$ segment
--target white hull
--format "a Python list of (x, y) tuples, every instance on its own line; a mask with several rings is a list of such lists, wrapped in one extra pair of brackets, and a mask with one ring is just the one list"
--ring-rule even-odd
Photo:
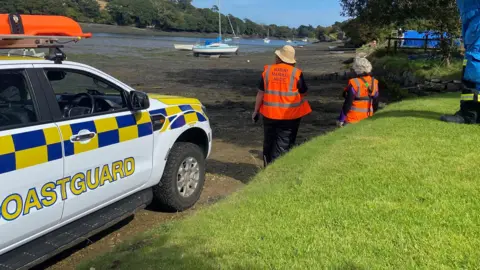
[(194, 45), (178, 44), (174, 44), (174, 48), (177, 50), (192, 51), (194, 47)]
[[(233, 54), (238, 52), (239, 48), (238, 46), (234, 46), (220, 42), (219, 43), (215, 43), (208, 45), (201, 45), (193, 46), (193, 49), (192, 49), (194, 56), (198, 56), (201, 54), (214, 55)], [(219, 10), (218, 12), (219, 20), (219, 40), (222, 40), (222, 24), (220, 8), (220, 0), (218, 0), (218, 2), (217, 6)], [(231, 26), (232, 28), (232, 32), (233, 30), (233, 26)], [(234, 32), (234, 36), (236, 37), (236, 35)]]
[(270, 39), (264, 39), (264, 43), (269, 44), (270, 43)]
[(232, 54), (237, 52), (239, 48), (236, 46), (231, 46), (229, 47), (224, 46), (220, 47), (195, 47), (193, 48), (193, 52), (199, 54), (211, 54), (215, 55), (220, 54)]
[(292, 41), (291, 40), (287, 40), (286, 43), (292, 43)]

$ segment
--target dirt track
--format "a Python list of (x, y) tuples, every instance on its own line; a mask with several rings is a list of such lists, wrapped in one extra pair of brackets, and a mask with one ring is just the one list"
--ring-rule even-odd
[[(71, 59), (97, 67), (141, 90), (151, 92), (196, 97), (206, 105), (214, 133), (213, 152), (208, 162), (206, 186), (200, 202), (196, 208), (216, 202), (241, 188), (261, 169), (262, 124), (254, 125), (250, 119), (256, 93), (256, 87), (264, 65), (273, 62), (273, 52), (251, 55), (243, 55), (220, 59), (196, 58), (185, 52), (166, 52), (153, 54), (147, 59), (128, 57), (113, 58), (89, 55), (72, 56)], [(298, 67), (304, 70), (305, 78), (310, 89), (308, 97), (314, 111), (311, 115), (305, 118), (300, 129), (298, 142), (303, 142), (333, 129), (342, 103), (340, 96), (344, 82), (319, 80), (322, 74), (344, 70), (342, 62), (353, 55), (348, 54), (331, 54), (325, 50), (329, 44), (320, 44), (297, 49)], [(80, 262), (108, 251), (120, 243), (161, 223), (187, 215), (192, 211), (180, 214), (170, 214), (148, 209), (140, 212), (133, 218), (94, 238), (89, 242), (68, 251), (44, 264), (39, 268), (58, 269), (73, 269)]]

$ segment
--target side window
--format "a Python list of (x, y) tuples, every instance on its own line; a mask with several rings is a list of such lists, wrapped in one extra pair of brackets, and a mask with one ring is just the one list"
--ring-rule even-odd
[(4, 129), (10, 126), (25, 125), (32, 124), (38, 122), (37, 111), (36, 105), (34, 104), (32, 96), (32, 90), (24, 70), (0, 70), (0, 129)]
[(124, 90), (120, 89), (116, 86), (94, 75), (85, 72), (61, 69), (46, 69), (45, 73), (52, 87), (58, 102), (59, 108), (64, 118), (76, 117), (108, 112), (113, 112), (127, 108)]

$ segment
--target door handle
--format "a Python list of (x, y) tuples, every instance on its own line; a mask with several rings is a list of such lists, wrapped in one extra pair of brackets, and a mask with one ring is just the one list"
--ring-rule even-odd
[(94, 138), (95, 137), (95, 133), (93, 132), (90, 133), (82, 134), (75, 135), (71, 137), (71, 141), (74, 142), (83, 142), (88, 141)]

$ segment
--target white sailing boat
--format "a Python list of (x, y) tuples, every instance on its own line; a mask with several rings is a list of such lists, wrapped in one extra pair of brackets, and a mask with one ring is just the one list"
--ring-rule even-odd
[(195, 56), (199, 56), (201, 54), (215, 55), (230, 54), (237, 53), (239, 48), (239, 46), (230, 45), (225, 43), (222, 43), (222, 32), (220, 5), (220, 0), (218, 0), (219, 26), (219, 33), (218, 42), (212, 44), (206, 45), (197, 45), (193, 47), (193, 52)]
[(194, 46), (193, 44), (174, 44), (174, 48), (177, 50), (184, 51), (192, 51)]
[(289, 39), (285, 42), (288, 43), (295, 43), (295, 34), (293, 34), (292, 37), (292, 39)]
[[(234, 40), (238, 40), (241, 38), (238, 36), (234, 36), (233, 38)], [(238, 24), (237, 26), (237, 32), (235, 33), (240, 33), (240, 30)]]
[(229, 22), (233, 35), (233, 38), (225, 38), (224, 40), (225, 42), (229, 42), (233, 40), (238, 40), (239, 38), (236, 34), (234, 29), (233, 28), (232, 21), (231, 23), (230, 16), (227, 16), (227, 18)]
[(265, 44), (269, 44), (271, 41), (269, 38), (269, 27), (267, 30), (267, 36), (268, 37), (264, 38), (264, 42)]

